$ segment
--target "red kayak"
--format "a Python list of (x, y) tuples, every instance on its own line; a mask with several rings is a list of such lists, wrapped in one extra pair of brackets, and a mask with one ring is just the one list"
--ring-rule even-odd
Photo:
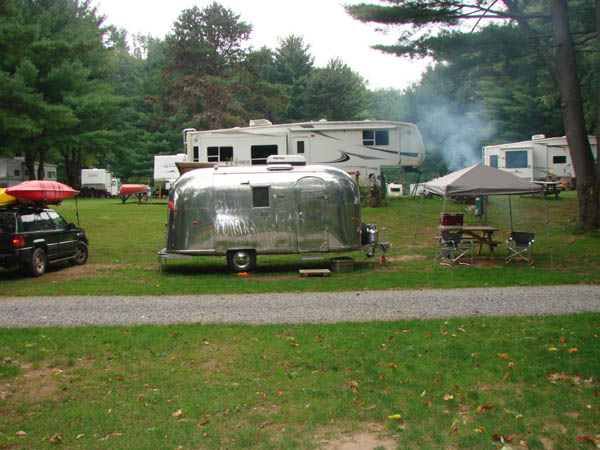
[(5, 192), (19, 200), (48, 203), (58, 203), (75, 195), (80, 192), (68, 186), (59, 182), (44, 180), (30, 180), (11, 187), (8, 187)]
[(143, 184), (123, 184), (120, 189), (120, 196), (122, 196), (141, 193), (146, 193), (148, 190), (148, 186)]

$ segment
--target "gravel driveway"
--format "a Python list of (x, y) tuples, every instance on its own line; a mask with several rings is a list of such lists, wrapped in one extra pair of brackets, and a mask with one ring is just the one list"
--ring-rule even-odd
[(557, 314), (600, 311), (600, 286), (580, 285), (563, 285), (559, 286), (484, 288), (437, 290), (374, 291), (319, 293), (172, 296), (74, 296), (52, 297), (0, 297), (0, 327), (29, 327), (187, 323), (237, 323), (256, 324), (279, 323), (326, 323), (350, 321), (388, 321), (412, 318), (432, 318), (516, 315)]

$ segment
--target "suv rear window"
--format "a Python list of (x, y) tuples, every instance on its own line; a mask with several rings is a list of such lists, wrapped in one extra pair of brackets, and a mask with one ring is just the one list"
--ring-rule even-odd
[(0, 233), (14, 233), (16, 230), (16, 216), (11, 213), (0, 214)]
[(52, 221), (46, 212), (39, 213), (23, 214), (21, 217), (24, 232), (39, 231), (50, 230), (54, 229), (54, 225)]

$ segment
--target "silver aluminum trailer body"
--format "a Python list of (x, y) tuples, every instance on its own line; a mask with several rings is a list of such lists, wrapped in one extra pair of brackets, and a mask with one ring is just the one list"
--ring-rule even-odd
[[(351, 176), (335, 167), (278, 165), (243, 167), (221, 167), (196, 169), (182, 175), (175, 183), (169, 195), (166, 246), (159, 254), (159, 260), (174, 255), (226, 255), (231, 269), (235, 271), (249, 271), (254, 267), (257, 254), (274, 254), (340, 252), (360, 250), (363, 246), (361, 242), (360, 199), (358, 187)], [(376, 227), (373, 233), (371, 243), (377, 242)]]
[(419, 167), (422, 163), (426, 154), (422, 139), (416, 124), (388, 121), (347, 121), (331, 122), (323, 121), (273, 125), (266, 121), (258, 121), (257, 125), (240, 128), (198, 131), (194, 129), (187, 129), (183, 131), (185, 149), (190, 162), (211, 163), (223, 165), (264, 165), (269, 155), (302, 155), (308, 164), (333, 166), (350, 173), (358, 174), (362, 182), (366, 182), (374, 175), (379, 175), (382, 166)]

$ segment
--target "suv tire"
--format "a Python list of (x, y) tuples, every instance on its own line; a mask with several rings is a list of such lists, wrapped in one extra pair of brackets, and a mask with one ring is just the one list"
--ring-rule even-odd
[(88, 258), (88, 246), (84, 242), (80, 241), (77, 244), (75, 253), (74, 257), (69, 261), (75, 265), (81, 265), (85, 264)]
[(38, 277), (45, 273), (47, 265), (47, 260), (45, 252), (42, 248), (35, 248), (33, 252), (31, 260), (28, 266), (28, 270), (31, 276)]

